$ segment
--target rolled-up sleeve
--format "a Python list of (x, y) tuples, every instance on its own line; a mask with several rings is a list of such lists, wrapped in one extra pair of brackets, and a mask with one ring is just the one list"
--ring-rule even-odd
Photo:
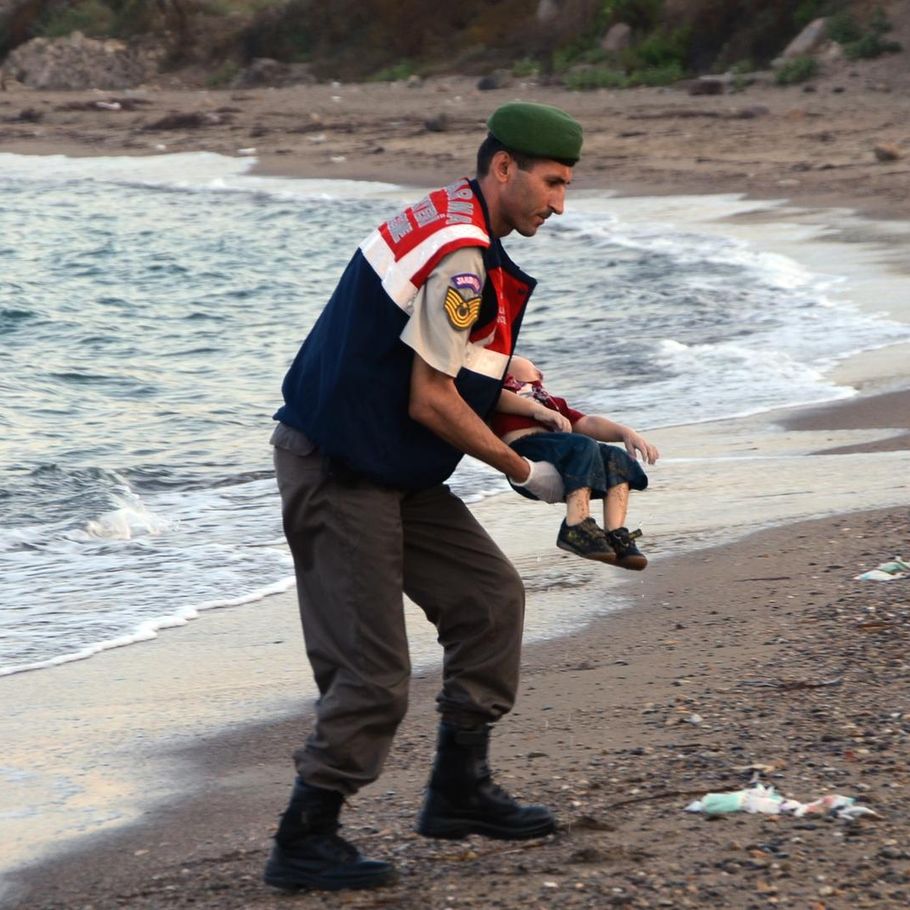
[(419, 290), (414, 300), (412, 313), (400, 336), (402, 341), (410, 347), (431, 367), (452, 377), (457, 375), (463, 364), (470, 331), (479, 314), (482, 291), (485, 279), (482, 251), (476, 247), (467, 247), (455, 251), (442, 259)]

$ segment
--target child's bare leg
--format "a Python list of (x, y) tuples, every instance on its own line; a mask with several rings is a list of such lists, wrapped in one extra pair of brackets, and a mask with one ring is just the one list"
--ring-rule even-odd
[(566, 498), (566, 522), (570, 527), (578, 524), (590, 516), (590, 488), (580, 488), (569, 493)]
[(608, 489), (604, 498), (604, 528), (609, 531), (625, 526), (629, 500), (630, 488), (628, 483), (622, 483)]
[(608, 490), (604, 499), (604, 525), (606, 532), (606, 538), (615, 552), (615, 564), (623, 568), (640, 571), (647, 566), (647, 559), (638, 549), (634, 541), (640, 534), (640, 530), (630, 533), (625, 526), (630, 488), (627, 483), (622, 483)]

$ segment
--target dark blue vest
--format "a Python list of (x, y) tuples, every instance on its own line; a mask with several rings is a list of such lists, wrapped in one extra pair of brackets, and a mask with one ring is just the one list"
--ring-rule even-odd
[[(485, 420), (497, 404), (507, 359), (513, 351), (526, 304), (536, 282), (511, 262), (498, 239), (491, 236), (486, 208), (475, 181), (462, 181), (433, 194), (380, 227), (355, 252), (330, 299), (300, 349), (282, 384), (284, 403), (274, 418), (305, 433), (326, 455), (346, 470), (382, 484), (405, 489), (422, 489), (446, 481), (464, 455), (408, 416), (410, 380), (414, 351), (399, 338), (409, 316), (405, 304), (392, 298), (386, 288), (399, 287), (388, 277), (405, 261), (412, 270), (415, 257), (426, 249), (406, 288), (419, 287), (439, 260), (461, 246), (481, 246), (486, 273), (480, 315), (471, 333), (471, 343), (502, 355), (502, 369), (496, 376), (463, 368), (456, 378), (456, 388), (471, 408)], [(434, 223), (419, 217), (429, 203), (438, 215)], [(376, 243), (386, 259), (377, 271)]]

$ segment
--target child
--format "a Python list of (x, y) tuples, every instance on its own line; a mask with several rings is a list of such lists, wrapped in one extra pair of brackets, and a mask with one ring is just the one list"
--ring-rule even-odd
[[(625, 524), (630, 489), (644, 490), (649, 481), (637, 460), (638, 455), (649, 464), (654, 464), (659, 456), (658, 450), (633, 430), (601, 416), (587, 416), (569, 407), (565, 400), (551, 395), (542, 386), (543, 373), (527, 358), (513, 356), (492, 424), (493, 430), (519, 454), (533, 461), (546, 461), (553, 464), (563, 478), (567, 511), (557, 539), (557, 546), (581, 556), (635, 570), (644, 570), (648, 561), (633, 542), (642, 532), (629, 532)], [(590, 514), (590, 498), (604, 498), (604, 530), (600, 528)], [(603, 443), (624, 442), (625, 450)], [(534, 497), (513, 484), (513, 488), (530, 498)]]

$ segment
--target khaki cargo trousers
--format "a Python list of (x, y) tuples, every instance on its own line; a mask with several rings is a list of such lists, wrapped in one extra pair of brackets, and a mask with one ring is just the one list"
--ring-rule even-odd
[(407, 709), (410, 663), (403, 608), (403, 592), (416, 602), (436, 628), (443, 649), (442, 688), (436, 700), (443, 718), (462, 727), (496, 720), (511, 709), (517, 689), (524, 610), (524, 590), (518, 573), (462, 502), (443, 485), (415, 492), (381, 487), (362, 478), (339, 477), (317, 450), (304, 455), (276, 446), (274, 458), (286, 536), (293, 556), (306, 649), (319, 691), (314, 728), (305, 745), (294, 755), (298, 774), (306, 783), (350, 795), (379, 776), (396, 730)]

